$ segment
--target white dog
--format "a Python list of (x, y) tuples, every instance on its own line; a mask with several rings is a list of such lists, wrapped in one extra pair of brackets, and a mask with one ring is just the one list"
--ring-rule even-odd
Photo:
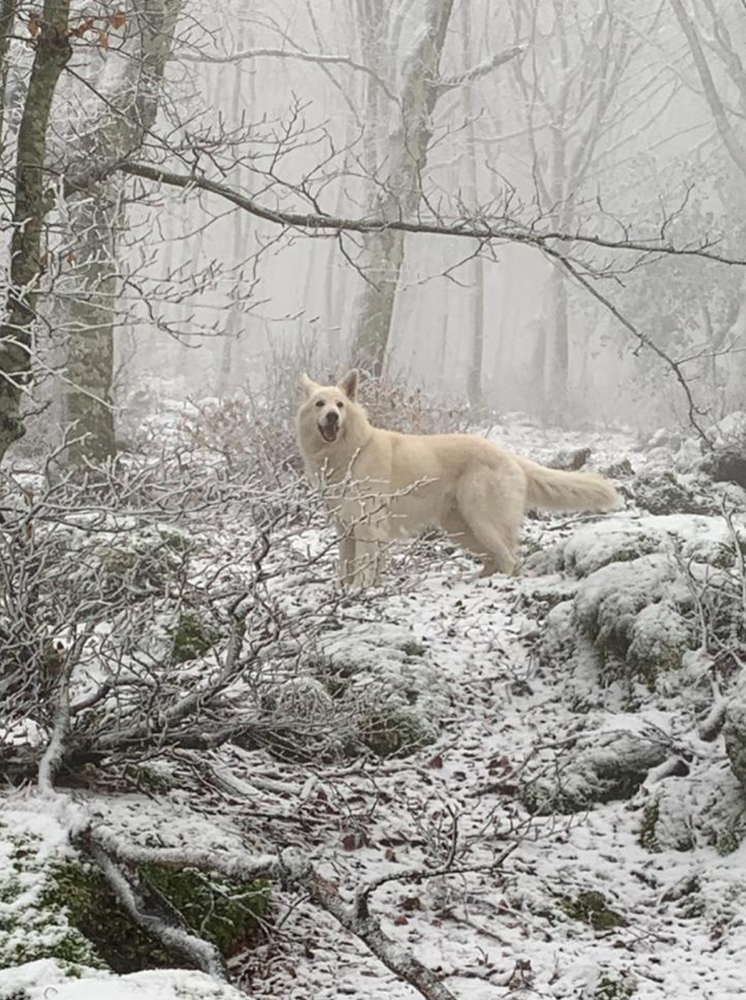
[(357, 400), (358, 372), (352, 369), (337, 385), (321, 386), (304, 374), (301, 381), (307, 397), (299, 409), (297, 420), (298, 439), (307, 474), (313, 483), (329, 486), (327, 504), (335, 515), (339, 539), (339, 571), (343, 583), (366, 587), (379, 581), (382, 544), (398, 535), (409, 535), (427, 526), (439, 526), (460, 545), (483, 558), (482, 576), (513, 571), (519, 533), (527, 508), (561, 511), (608, 510), (618, 505), (619, 497), (611, 483), (596, 474), (553, 470), (504, 451), (485, 439), (463, 434), (411, 435), (374, 428)]

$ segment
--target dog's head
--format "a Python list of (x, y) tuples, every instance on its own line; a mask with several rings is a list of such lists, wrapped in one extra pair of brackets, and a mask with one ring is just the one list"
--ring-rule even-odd
[(301, 379), (301, 384), (306, 394), (306, 399), (301, 408), (301, 413), (305, 415), (307, 420), (313, 420), (318, 434), (328, 444), (334, 443), (343, 432), (348, 416), (349, 407), (356, 403), (358, 376), (358, 369), (352, 369), (335, 385), (323, 386), (313, 381), (305, 373)]

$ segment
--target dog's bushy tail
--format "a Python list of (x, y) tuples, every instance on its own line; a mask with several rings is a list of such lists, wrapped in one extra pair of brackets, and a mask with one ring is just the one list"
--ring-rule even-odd
[(616, 508), (621, 502), (619, 495), (611, 483), (600, 475), (591, 473), (562, 471), (547, 468), (522, 458), (520, 462), (527, 479), (527, 507), (555, 511), (602, 511)]

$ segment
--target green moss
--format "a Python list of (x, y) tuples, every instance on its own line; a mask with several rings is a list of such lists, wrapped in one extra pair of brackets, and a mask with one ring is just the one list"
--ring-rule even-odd
[[(166, 950), (158, 939), (133, 922), (123, 909), (100, 871), (90, 863), (72, 860), (53, 866), (39, 902), (42, 909), (63, 909), (72, 930), (56, 944), (51, 956), (64, 961), (107, 966), (121, 974), (152, 968), (163, 968), (186, 965), (181, 957)], [(233, 884), (224, 880), (212, 880), (192, 870), (175, 871), (148, 864), (141, 869), (139, 889), (148, 909), (170, 915), (174, 922), (213, 942), (226, 957), (247, 941), (257, 925), (257, 919), (265, 914), (268, 906), (268, 887), (266, 883)]]
[(432, 742), (436, 735), (430, 727), (426, 726), (418, 714), (410, 712), (403, 708), (393, 707), (389, 710), (383, 710), (372, 714), (363, 719), (359, 737), (361, 743), (380, 757), (397, 756), (405, 756)]
[(735, 827), (727, 827), (718, 832), (715, 846), (718, 853), (723, 856), (733, 853), (739, 848), (743, 837), (743, 830)]
[(644, 808), (638, 839), (640, 845), (652, 853), (656, 853), (660, 852), (660, 848), (656, 835), (656, 829), (660, 812), (660, 808), (658, 802), (653, 802)]
[(124, 788), (155, 795), (167, 793), (177, 787), (177, 783), (172, 775), (163, 770), (147, 764), (125, 763), (120, 773), (121, 784)]
[[(101, 872), (92, 864), (76, 860), (71, 860), (52, 866), (47, 884), (40, 898), (40, 905), (44, 910), (56, 909), (64, 911), (76, 937), (85, 941), (86, 947), (96, 956), (92, 964), (110, 968), (122, 974), (149, 968), (165, 968), (174, 966), (174, 959), (155, 938), (133, 923), (121, 907)], [(53, 956), (70, 961), (70, 954), (58, 954), (56, 949)]]
[(569, 917), (587, 924), (597, 932), (607, 931), (617, 927), (627, 926), (628, 922), (624, 916), (611, 909), (602, 894), (597, 891), (582, 891), (577, 897), (561, 896), (558, 901), (563, 910)]
[(635, 995), (637, 991), (637, 984), (634, 978), (624, 973), (610, 973), (601, 975), (597, 981), (592, 1000), (627, 1000)]
[(408, 640), (403, 644), (401, 648), (405, 655), (412, 657), (422, 657), (426, 655), (427, 650), (425, 646), (414, 640)]
[(195, 870), (173, 870), (154, 865), (142, 866), (141, 875), (150, 891), (166, 900), (188, 927), (201, 936), (213, 942), (225, 957), (229, 956), (242, 946), (257, 928), (257, 921), (266, 915), (269, 903), (269, 884), (265, 881), (249, 883), (236, 883), (207, 876)]
[(115, 593), (125, 586), (132, 597), (166, 592), (169, 583), (183, 567), (185, 558), (191, 548), (190, 539), (176, 532), (145, 529), (134, 531), (126, 535), (114, 536), (111, 540), (97, 544), (94, 551), (99, 563), (104, 591), (108, 593)]
[(173, 664), (180, 664), (204, 656), (215, 644), (218, 638), (216, 630), (200, 619), (193, 611), (183, 611), (180, 616), (171, 634), (172, 638), (172, 646), (171, 659)]
[(70, 925), (63, 901), (46, 907), (46, 894), (49, 884), (48, 864), (43, 854), (41, 837), (29, 831), (17, 833), (0, 823), (4, 847), (11, 847), (0, 877), (0, 968), (7, 968), (41, 959), (56, 959), (73, 966), (104, 967), (91, 944)]

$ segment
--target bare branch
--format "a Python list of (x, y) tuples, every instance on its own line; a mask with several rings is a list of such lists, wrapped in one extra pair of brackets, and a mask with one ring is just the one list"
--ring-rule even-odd
[(527, 45), (516, 45), (497, 53), (462, 73), (442, 78), (436, 81), (434, 85), (438, 90), (446, 91), (467, 83), (474, 82), (524, 53), (527, 49)]
[(147, 164), (125, 161), (113, 167), (127, 174), (185, 189), (197, 189), (209, 192), (225, 199), (253, 215), (278, 225), (310, 230), (311, 234), (349, 232), (372, 233), (389, 231), (475, 239), (485, 241), (498, 240), (535, 246), (543, 249), (548, 244), (556, 241), (575, 242), (611, 250), (636, 252), (652, 255), (692, 256), (734, 266), (746, 266), (746, 259), (731, 257), (711, 251), (706, 244), (696, 247), (677, 247), (671, 244), (640, 240), (612, 240), (579, 232), (543, 231), (508, 219), (504, 226), (493, 226), (480, 219), (454, 223), (425, 222), (341, 217), (321, 214), (288, 212), (269, 208), (243, 195), (228, 185), (197, 175), (181, 175)]

